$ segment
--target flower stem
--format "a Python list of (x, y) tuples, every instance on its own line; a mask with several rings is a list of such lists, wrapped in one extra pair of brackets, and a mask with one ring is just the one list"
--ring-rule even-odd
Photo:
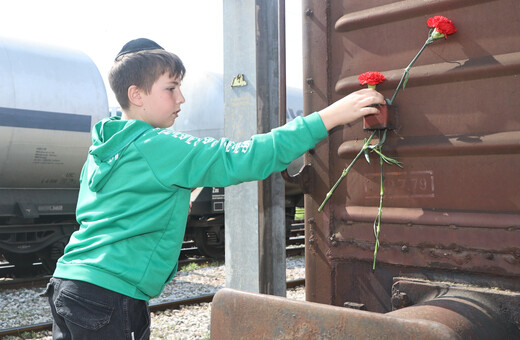
[(375, 240), (376, 238), (375, 244), (373, 264), (373, 270), (375, 270), (376, 263), (376, 259), (379, 246), (379, 237), (381, 225), (381, 221), (383, 202), (384, 191), (383, 180), (383, 165), (384, 163), (383, 158), (380, 153), (380, 196), (378, 212), (375, 219), (374, 224), (374, 230)]
[(428, 38), (422, 47), (410, 63), (405, 69), (403, 74), (397, 87), (389, 103), (391, 106), (394, 101), (402, 85), (403, 89), (406, 85), (407, 79), (409, 75), (409, 72), (411, 68), (418, 58), (422, 53), (427, 46), (432, 43), (434, 39), (432, 38), (431, 33), (432, 35), (432, 31), (431, 29), (428, 35)]
[(370, 137), (366, 140), (365, 141), (360, 151), (352, 161), (347, 168), (344, 169), (340, 177), (335, 184), (326, 195), (325, 199), (324, 200), (318, 209), (318, 212), (321, 212), (326, 203), (332, 195), (332, 194), (335, 190), (341, 181), (348, 173), (354, 164), (357, 160), (364, 152), (367, 148), (375, 134), (377, 130), (374, 130), (374, 131)]

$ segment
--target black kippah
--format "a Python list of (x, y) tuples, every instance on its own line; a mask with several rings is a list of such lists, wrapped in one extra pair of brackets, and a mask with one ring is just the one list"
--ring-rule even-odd
[(159, 45), (155, 42), (149, 39), (143, 38), (137, 38), (139, 39), (132, 40), (126, 43), (121, 50), (117, 55), (115, 59), (117, 60), (119, 57), (125, 54), (141, 51), (145, 50), (160, 49), (161, 49), (165, 50)]

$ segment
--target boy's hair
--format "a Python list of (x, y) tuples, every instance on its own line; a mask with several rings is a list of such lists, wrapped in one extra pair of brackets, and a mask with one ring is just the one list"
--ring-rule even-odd
[(109, 82), (118, 102), (123, 110), (128, 109), (130, 105), (128, 94), (128, 88), (133, 85), (138, 87), (148, 93), (151, 91), (152, 86), (157, 79), (167, 72), (169, 72), (170, 77), (177, 77), (182, 80), (186, 71), (181, 59), (176, 55), (162, 49), (155, 49), (151, 50), (144, 50), (132, 53), (128, 53), (117, 57), (109, 73)]

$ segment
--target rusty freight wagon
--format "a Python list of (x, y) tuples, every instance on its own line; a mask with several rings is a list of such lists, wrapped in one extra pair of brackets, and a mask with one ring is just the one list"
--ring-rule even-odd
[(387, 79), (376, 87), (387, 98), (391, 98), (405, 69), (428, 37), (427, 19), (443, 15), (455, 23), (457, 32), (428, 46), (411, 69), (406, 89), (400, 91), (393, 104), (395, 116), (383, 147), (384, 153), (402, 162), (402, 168), (385, 164), (383, 168), (384, 192), (378, 250), (375, 271), (373, 267), (375, 239), (373, 226), (380, 200), (380, 165), (374, 154), (370, 165), (361, 156), (319, 213), (318, 208), (344, 169), (358, 153), (372, 131), (364, 129), (361, 121), (332, 131), (329, 138), (306, 155), (307, 168), (303, 172), (306, 196), (306, 299), (312, 303), (296, 304), (277, 298), (256, 301), (256, 329), (249, 324), (236, 327), (270, 338), (290, 338), (290, 334), (302, 338), (415, 339), (518, 339), (520, 323), (520, 1), (516, 0), (342, 0), (306, 0), (303, 5), (304, 47), (304, 113), (309, 114), (360, 88), (357, 76), (367, 71), (380, 71)]
[(307, 292), (309, 301), (340, 305), (347, 301), (363, 303), (369, 311), (384, 312), (391, 311), (392, 283), (409, 279), (445, 281), (520, 291), (520, 2), (516, 0), (476, 1), (447, 0), (417, 1), (312, 1), (308, 3), (306, 63), (305, 76), (309, 84), (305, 95), (306, 113), (318, 109), (359, 88), (358, 74), (376, 69), (388, 78), (377, 89), (390, 99), (406, 66), (421, 47), (427, 36), (427, 19), (436, 15), (446, 16), (456, 24), (458, 31), (443, 41), (438, 41), (427, 47), (411, 70), (406, 88), (400, 91), (394, 103), (397, 108), (395, 129), (389, 132), (384, 147), (388, 154), (402, 161), (403, 168), (384, 166), (385, 189), (379, 250), (376, 270), (372, 272), (374, 238), (372, 226), (379, 202), (379, 163), (358, 161), (320, 214), (316, 209), (345, 167), (359, 151), (364, 138), (369, 136), (361, 122), (332, 132), (327, 142), (320, 145), (307, 160), (312, 168), (306, 210), (308, 219)]

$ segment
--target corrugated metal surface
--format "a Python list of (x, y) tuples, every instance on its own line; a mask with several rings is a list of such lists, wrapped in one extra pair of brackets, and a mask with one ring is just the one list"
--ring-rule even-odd
[(374, 156), (372, 166), (360, 159), (338, 188), (321, 213), (316, 212), (327, 192), (360, 149), (363, 139), (370, 134), (363, 129), (361, 121), (332, 131), (328, 140), (319, 144), (306, 158), (311, 165), (310, 194), (306, 198), (306, 236), (307, 300), (342, 306), (347, 301), (364, 303), (369, 311), (388, 312), (391, 308), (390, 301), (393, 278), (398, 276), (417, 277), (520, 291), (520, 2), (516, 0), (421, 0), (391, 1), (387, 0), (343, 1), (306, 0), (304, 4), (304, 77), (307, 83), (304, 98), (304, 112), (310, 113), (361, 87), (356, 77), (365, 71), (380, 71), (388, 78), (377, 89), (390, 99), (404, 69), (422, 46), (428, 35), (427, 18), (437, 15), (446, 16), (454, 22), (458, 32), (427, 47), (411, 70), (406, 89), (400, 91), (394, 103), (397, 107), (397, 129), (389, 133), (383, 151), (403, 162), (403, 168), (384, 166), (385, 191), (380, 242), (376, 271), (372, 272), (374, 238), (372, 226), (379, 202), (379, 166)]

